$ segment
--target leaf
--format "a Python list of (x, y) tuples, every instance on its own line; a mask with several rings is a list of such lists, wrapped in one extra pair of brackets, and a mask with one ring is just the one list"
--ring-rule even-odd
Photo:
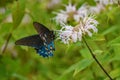
[(105, 37), (104, 36), (100, 34), (97, 34), (91, 38), (93, 39), (91, 40), (96, 41), (105, 41)]
[(74, 64), (66, 70), (63, 74), (64, 75), (69, 73), (73, 71), (74, 69), (75, 71), (74, 75), (75, 75), (82, 70), (86, 68), (91, 64), (92, 64), (93, 60), (91, 59), (84, 59), (78, 62), (79, 63)]
[(120, 42), (120, 36), (118, 36), (118, 37), (110, 41), (109, 40), (108, 46), (111, 46), (117, 44), (117, 46)]
[[(11, 30), (12, 24), (13, 23), (5, 23), (0, 25), (2, 26), (0, 29), (0, 34), (3, 34), (7, 33)], [(3, 32), (4, 32), (5, 33), (3, 33)]]
[(117, 45), (113, 45), (112, 47), (114, 51), (114, 57), (110, 60), (113, 61), (120, 61), (120, 44), (115, 44)]
[(103, 50), (96, 50), (95, 49), (94, 54), (102, 54), (103, 52)]
[(74, 73), (73, 76), (74, 76), (78, 73), (92, 64), (93, 60), (87, 59), (83, 59), (80, 63), (78, 67), (79, 68), (76, 68)]
[(89, 59), (93, 58), (92, 57), (90, 53), (87, 49), (84, 49), (80, 50), (80, 55), (81, 53), (82, 57)]
[[(114, 79), (115, 78), (120, 77), (120, 68), (116, 68), (118, 69), (113, 70), (110, 72), (110, 76)], [(104, 79), (107, 80), (108, 80), (108, 78)], [(116, 80), (117, 80), (117, 79), (116, 78)]]
[(14, 4), (12, 9), (12, 13), (13, 23), (13, 27), (14, 25), (13, 29), (16, 29), (22, 20), (23, 17), (25, 12), (25, 1), (27, 0), (17, 0)]
[(116, 26), (113, 26), (103, 32), (102, 35), (106, 35), (118, 29), (117, 28)]
[(14, 74), (13, 72), (12, 77), (14, 77), (20, 80), (29, 80), (27, 78), (22, 75), (15, 73)]

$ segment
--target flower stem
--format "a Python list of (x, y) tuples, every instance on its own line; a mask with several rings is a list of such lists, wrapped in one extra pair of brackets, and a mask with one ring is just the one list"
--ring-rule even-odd
[(91, 48), (89, 46), (84, 37), (83, 36), (83, 41), (84, 41), (91, 54), (93, 58), (97, 63), (99, 66), (103, 71), (109, 78), (110, 80), (114, 80), (112, 78), (103, 67), (99, 61), (97, 59), (93, 53)]

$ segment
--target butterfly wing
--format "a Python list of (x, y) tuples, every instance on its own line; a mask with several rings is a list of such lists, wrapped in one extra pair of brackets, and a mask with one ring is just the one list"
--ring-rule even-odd
[(38, 48), (43, 45), (43, 41), (41, 39), (39, 35), (34, 35), (26, 37), (25, 37), (16, 41), (15, 44), (17, 45), (21, 45), (33, 47)]
[(41, 39), (42, 39), (43, 43), (43, 45), (39, 50), (38, 48), (37, 52), (44, 57), (53, 56), (53, 51), (55, 50), (54, 43), (54, 39), (55, 35), (54, 35), (53, 31), (51, 31), (43, 25), (37, 22), (33, 22), (33, 24), (35, 28), (39, 34)]
[(33, 24), (38, 33), (39, 33), (40, 37), (43, 41), (44, 42), (48, 43), (48, 44), (52, 41), (53, 41), (55, 36), (53, 32), (54, 31), (51, 31), (43, 25), (37, 22), (33, 22)]
[(53, 56), (53, 50), (56, 50), (52, 47), (54, 47), (54, 44), (55, 43), (51, 42), (47, 45), (49, 46), (42, 45), (44, 46), (42, 46), (38, 49), (36, 49), (37, 53), (44, 57), (45, 57)]
[(34, 47), (38, 54), (39, 54), (44, 57), (54, 56), (53, 55), (53, 51), (55, 50), (54, 43), (54, 39), (55, 35), (54, 35), (53, 31), (51, 31), (43, 25), (37, 22), (34, 22), (33, 24), (35, 28), (39, 34), (40, 35), (36, 35), (25, 37), (16, 41), (15, 44), (17, 45), (21, 45)]
[[(44, 57), (54, 56), (53, 55), (52, 51), (54, 50), (49, 46), (51, 46), (53, 45), (53, 42), (48, 44), (49, 45), (44, 45), (42, 40), (41, 39), (39, 35), (33, 35), (31, 36), (25, 37), (16, 41), (15, 44), (18, 45), (22, 45), (27, 46), (34, 47), (38, 54)], [(49, 48), (50, 48), (50, 49), (49, 50)]]

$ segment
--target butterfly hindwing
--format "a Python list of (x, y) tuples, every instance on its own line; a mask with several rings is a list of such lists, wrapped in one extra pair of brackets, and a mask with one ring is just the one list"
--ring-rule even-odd
[(39, 49), (36, 49), (37, 53), (44, 57), (53, 56), (53, 51), (55, 50), (54, 45), (54, 43), (52, 42), (50, 43), (46, 46), (46, 45), (41, 46)]

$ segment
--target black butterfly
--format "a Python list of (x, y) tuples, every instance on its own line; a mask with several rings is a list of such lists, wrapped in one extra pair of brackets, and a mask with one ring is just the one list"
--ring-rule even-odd
[(34, 47), (38, 54), (39, 54), (44, 57), (54, 56), (53, 55), (53, 51), (55, 51), (54, 42), (55, 35), (54, 35), (53, 31), (51, 31), (43, 25), (37, 22), (33, 22), (33, 24), (35, 28), (39, 34), (26, 37), (23, 38), (16, 41), (15, 44), (18, 45), (22, 45), (27, 46)]

